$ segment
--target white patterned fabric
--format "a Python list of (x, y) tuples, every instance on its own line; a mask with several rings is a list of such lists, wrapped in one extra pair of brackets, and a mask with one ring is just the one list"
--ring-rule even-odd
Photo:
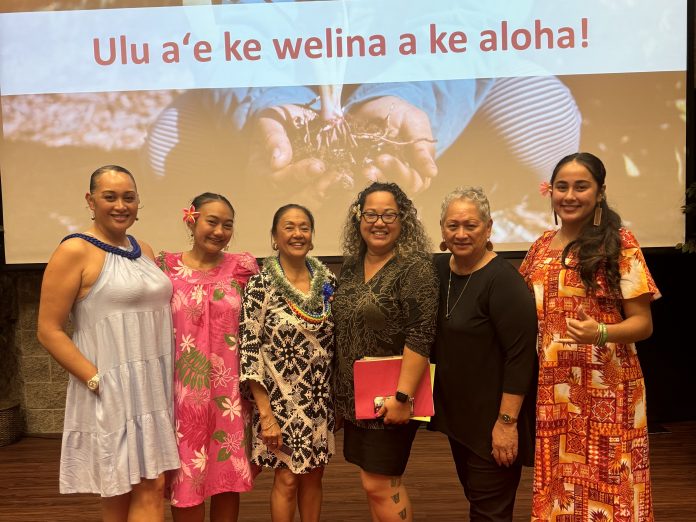
[[(286, 467), (294, 473), (305, 473), (327, 464), (334, 451), (334, 415), (330, 392), (331, 367), (334, 354), (333, 317), (330, 313), (317, 325), (299, 317), (271, 275), (271, 262), (266, 260), (261, 273), (251, 277), (246, 285), (240, 328), (240, 382), (255, 381), (263, 385), (268, 393), (273, 413), (283, 434), (283, 442), (293, 451), (291, 456), (281, 452), (271, 452), (257, 435), (261, 432), (259, 411), (255, 408), (253, 414), (252, 463), (271, 468)], [(335, 288), (336, 277), (316, 260), (308, 257), (314, 273), (312, 288), (305, 301), (297, 304), (311, 313), (321, 313), (323, 307), (322, 286), (328, 283)], [(304, 307), (313, 302), (317, 303), (315, 308)]]

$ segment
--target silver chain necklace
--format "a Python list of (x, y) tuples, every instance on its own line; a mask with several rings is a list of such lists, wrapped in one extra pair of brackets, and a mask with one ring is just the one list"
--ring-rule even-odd
[(446, 310), (445, 319), (449, 320), (454, 309), (457, 305), (466, 289), (473, 275), (473, 271), (469, 276), (463, 288), (459, 294), (451, 309), (450, 310), (449, 304), (450, 296), (450, 292), (452, 277), (452, 271), (450, 267), (449, 272), (449, 277), (447, 294), (446, 303)]

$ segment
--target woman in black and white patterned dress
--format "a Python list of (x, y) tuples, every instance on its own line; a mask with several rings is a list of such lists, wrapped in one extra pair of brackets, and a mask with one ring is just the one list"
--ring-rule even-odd
[(334, 417), (330, 395), (330, 378), (334, 346), (330, 297), (335, 287), (336, 278), (321, 262), (307, 254), (312, 248), (314, 218), (308, 209), (292, 204), (280, 208), (274, 216), (272, 229), (273, 247), (279, 254), (264, 260), (261, 273), (251, 277), (246, 287), (240, 329), (240, 380), (253, 395), (255, 405), (253, 417), (252, 452), (251, 460), (255, 465), (276, 469), (271, 499), (272, 521), (293, 521), (297, 504), (303, 522), (319, 520), (322, 496), (321, 481), (323, 470), (334, 451)]

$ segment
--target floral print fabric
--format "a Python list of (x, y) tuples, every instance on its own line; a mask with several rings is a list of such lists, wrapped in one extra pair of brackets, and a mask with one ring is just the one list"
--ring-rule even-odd
[(602, 271), (597, 276), (598, 290), (587, 293), (578, 271), (573, 269), (577, 259), (571, 254), (566, 260), (566, 268), (561, 261), (561, 251), (549, 249), (555, 232), (547, 232), (533, 244), (519, 269), (535, 295), (539, 327), (539, 382), (537, 402), (536, 447), (533, 492), (532, 521), (653, 522), (644, 381), (634, 344), (608, 343), (603, 347), (586, 344), (562, 344), (557, 340), (566, 336), (566, 318), (577, 318), (577, 309), (581, 304), (587, 314), (599, 322), (610, 324), (622, 322), (622, 300), (650, 294), (657, 299), (659, 293), (649, 272), (637, 241), (629, 231), (620, 229), (622, 247), (619, 262), (621, 295), (612, 295)]
[(182, 261), (181, 253), (161, 253), (158, 259), (159, 265), (171, 279), (174, 289), (171, 303), (175, 333), (175, 365), (174, 386), (176, 429), (181, 468), (169, 476), (170, 499), (172, 506), (188, 507), (200, 504), (209, 496), (225, 492), (241, 492), (250, 490), (253, 485), (253, 475), (248, 458), (250, 406), (239, 394), (238, 326), (243, 289), (249, 277), (258, 272), (256, 261), (249, 253), (225, 254), (222, 262), (210, 271), (198, 271), (187, 267)]

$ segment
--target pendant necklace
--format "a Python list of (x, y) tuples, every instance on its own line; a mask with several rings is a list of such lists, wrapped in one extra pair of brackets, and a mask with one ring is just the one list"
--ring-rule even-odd
[(446, 310), (445, 319), (449, 320), (454, 309), (457, 305), (466, 289), (473, 275), (473, 272), (469, 275), (464, 286), (459, 295), (450, 310), (449, 304), (450, 296), (450, 292), (452, 277), (452, 271), (450, 268), (449, 273), (449, 278), (447, 294), (446, 303)]

